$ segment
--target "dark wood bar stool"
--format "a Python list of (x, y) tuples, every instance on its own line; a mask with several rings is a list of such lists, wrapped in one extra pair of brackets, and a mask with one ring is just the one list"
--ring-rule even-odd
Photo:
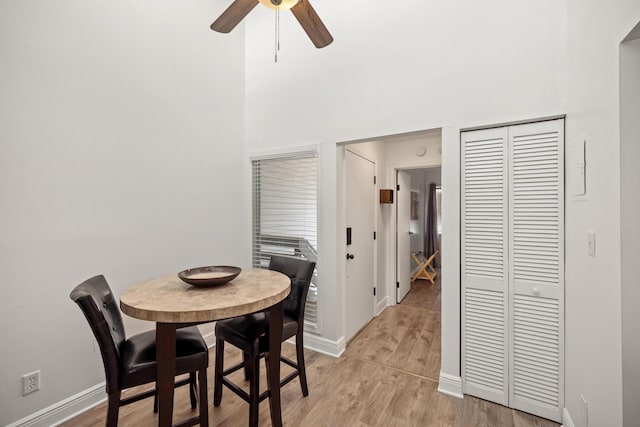
[[(259, 394), (259, 362), (262, 357), (268, 357), (268, 323), (268, 319), (264, 311), (217, 322), (215, 329), (216, 339), (216, 354), (214, 384), (214, 406), (219, 406), (221, 402), (223, 384), (248, 403), (250, 407), (249, 426), (258, 426), (259, 403), (269, 396), (268, 391)], [(296, 336), (296, 345), (297, 363), (281, 356), (281, 361), (296, 370), (281, 381), (281, 387), (299, 376), (303, 395), (308, 396), (308, 390), (304, 360), (303, 334), (304, 326), (304, 311), (309, 288), (315, 267), (315, 263), (299, 258), (272, 256), (270, 260), (269, 269), (280, 272), (291, 278), (291, 292), (284, 302), (284, 319), (282, 341)], [(243, 362), (224, 370), (224, 345), (225, 341), (243, 351)], [(249, 381), (249, 394), (225, 377), (244, 368), (245, 379)]]
[[(122, 399), (121, 394), (123, 390), (144, 384), (156, 382), (157, 376), (156, 351), (156, 336), (154, 330), (138, 334), (126, 339), (124, 326), (118, 305), (104, 276), (100, 275), (89, 279), (74, 288), (70, 295), (71, 299), (78, 304), (90, 325), (101, 351), (106, 379), (106, 389), (108, 396), (108, 411), (106, 423), (108, 427), (118, 426), (119, 407), (153, 396), (158, 397), (155, 389)], [(178, 329), (176, 333), (176, 376), (189, 373), (189, 378), (175, 383), (176, 387), (189, 384), (190, 390), (191, 407), (195, 409), (198, 403), (198, 391), (200, 408), (199, 415), (200, 426), (208, 426), (207, 384), (208, 348), (197, 327), (192, 326)], [(196, 371), (198, 375), (199, 391), (196, 382)], [(154, 401), (154, 413), (158, 404)]]

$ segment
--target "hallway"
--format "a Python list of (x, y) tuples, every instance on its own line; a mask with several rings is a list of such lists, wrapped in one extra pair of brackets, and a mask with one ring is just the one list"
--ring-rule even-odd
[(437, 384), (440, 370), (440, 316), (440, 278), (438, 277), (434, 286), (426, 280), (417, 280), (411, 284), (411, 289), (402, 302), (394, 307), (387, 307), (380, 315), (376, 317), (350, 342), (344, 355), (365, 361), (374, 362), (386, 367), (396, 369), (405, 373), (429, 380)]

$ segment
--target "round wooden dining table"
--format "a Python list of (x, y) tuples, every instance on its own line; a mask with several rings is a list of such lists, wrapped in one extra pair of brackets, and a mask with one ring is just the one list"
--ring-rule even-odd
[[(134, 318), (156, 322), (157, 381), (159, 410), (158, 425), (162, 427), (172, 426), (176, 354), (176, 329), (185, 325), (209, 322), (247, 314), (266, 309), (269, 317), (269, 353), (276, 356), (268, 358), (268, 383), (272, 426), (277, 427), (282, 426), (280, 395), (280, 359), (283, 318), (283, 301), (290, 292), (291, 279), (285, 275), (275, 271), (263, 269), (244, 270), (233, 280), (221, 285), (206, 287), (193, 286), (182, 281), (177, 274), (171, 274), (149, 280), (133, 285), (125, 290), (119, 299), (122, 312)], [(208, 420), (196, 418), (179, 423), (181, 425), (193, 425), (198, 423), (202, 426), (208, 426)]]

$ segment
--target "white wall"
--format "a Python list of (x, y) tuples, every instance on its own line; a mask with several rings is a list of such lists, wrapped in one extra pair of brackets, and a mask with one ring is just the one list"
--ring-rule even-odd
[[(640, 20), (640, 3), (636, 0), (620, 0), (609, 2), (594, 0), (568, 0), (568, 100), (566, 138), (568, 145), (581, 138), (586, 139), (587, 197), (575, 198), (567, 194), (566, 207), (566, 305), (565, 402), (567, 410), (574, 424), (581, 427), (587, 425), (587, 415), (581, 402), (581, 393), (586, 396), (588, 403), (588, 426), (622, 426), (621, 304), (620, 151), (619, 108), (619, 44)], [(596, 257), (590, 257), (587, 252), (586, 235), (588, 230), (596, 231)], [(573, 153), (567, 150), (566, 165), (574, 164)]]
[[(336, 39), (333, 44), (321, 50), (315, 49), (290, 14), (282, 14), (279, 61), (273, 62), (273, 14), (264, 8), (256, 8), (247, 19), (247, 142), (250, 150), (265, 150), (308, 143), (334, 144), (447, 126), (464, 127), (563, 114), (566, 105), (565, 68), (566, 13), (563, 2), (548, 0), (532, 2), (514, 2), (507, 0), (491, 0), (487, 2), (411, 0), (398, 7), (384, 0), (355, 0), (347, 2), (316, 0), (312, 4)], [(458, 280), (455, 275), (444, 273), (443, 294), (443, 335), (443, 361), (443, 372), (459, 380), (459, 311)], [(446, 170), (459, 172), (455, 147), (443, 147), (443, 153), (448, 152), (448, 164), (443, 161), (443, 182), (454, 183), (457, 179)], [(340, 188), (325, 185), (321, 203), (335, 206), (339, 216), (343, 209)], [(336, 254), (332, 296), (337, 296), (344, 285), (344, 274)], [(342, 256), (341, 237), (344, 231), (339, 226), (326, 241)], [(323, 302), (331, 311), (326, 316), (339, 317), (343, 308), (341, 300)], [(455, 242), (448, 246), (443, 242), (444, 259), (455, 261)], [(333, 330), (322, 331), (330, 339), (337, 339), (342, 326), (339, 321)], [(457, 206), (453, 192), (443, 203), (451, 207)], [(445, 144), (460, 144), (457, 139), (448, 133)], [(323, 160), (340, 162), (337, 154)], [(333, 184), (336, 177), (322, 176)], [(444, 295), (445, 286), (452, 290)]]
[(640, 171), (636, 163), (640, 156), (640, 75), (640, 22), (635, 28), (637, 34), (633, 38), (621, 46), (620, 67), (621, 147), (621, 236), (622, 316), (622, 365), (623, 397), (623, 423), (628, 427), (640, 425), (640, 407), (637, 403), (640, 396), (640, 327), (640, 289), (637, 285), (640, 274), (640, 264), (636, 261), (640, 252), (640, 223), (639, 219), (640, 207)]
[[(142, 0), (130, 2), (4, 0), (0, 5), (0, 254), (0, 284), (2, 291), (2, 366), (0, 374), (0, 426), (12, 423), (104, 381), (101, 359), (86, 320), (68, 295), (75, 285), (92, 275), (104, 273), (117, 295), (136, 281), (198, 265), (223, 264), (245, 265), (249, 258), (244, 234), (244, 177), (236, 172), (244, 165), (244, 32), (221, 36), (207, 28), (222, 8), (205, 1), (179, 2)], [(21, 397), (21, 375), (41, 369), (41, 391)], [(150, 327), (146, 324), (128, 322), (129, 333)]]
[(428, 191), (428, 186), (432, 183), (436, 183), (436, 187), (441, 185), (441, 168), (437, 167), (439, 168), (433, 168), (425, 169), (425, 182), (426, 188)]
[(317, 0), (312, 3), (334, 37), (334, 43), (321, 50), (315, 49), (290, 13), (281, 14), (280, 50), (278, 64), (274, 63), (274, 25), (273, 12), (263, 7), (256, 8), (247, 18), (247, 136), (251, 147), (265, 147), (312, 142), (343, 142), (457, 124), (465, 126), (539, 117), (564, 112), (565, 18), (564, 3), (553, 0), (522, 2), (491, 0), (482, 2), (419, 0), (407, 0), (400, 8), (384, 0), (354, 0), (347, 2)]

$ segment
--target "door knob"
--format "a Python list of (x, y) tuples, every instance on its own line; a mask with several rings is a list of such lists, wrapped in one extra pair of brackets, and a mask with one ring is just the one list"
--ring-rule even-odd
[(350, 260), (354, 259), (354, 255), (352, 254), (347, 253), (346, 257), (349, 261)]

